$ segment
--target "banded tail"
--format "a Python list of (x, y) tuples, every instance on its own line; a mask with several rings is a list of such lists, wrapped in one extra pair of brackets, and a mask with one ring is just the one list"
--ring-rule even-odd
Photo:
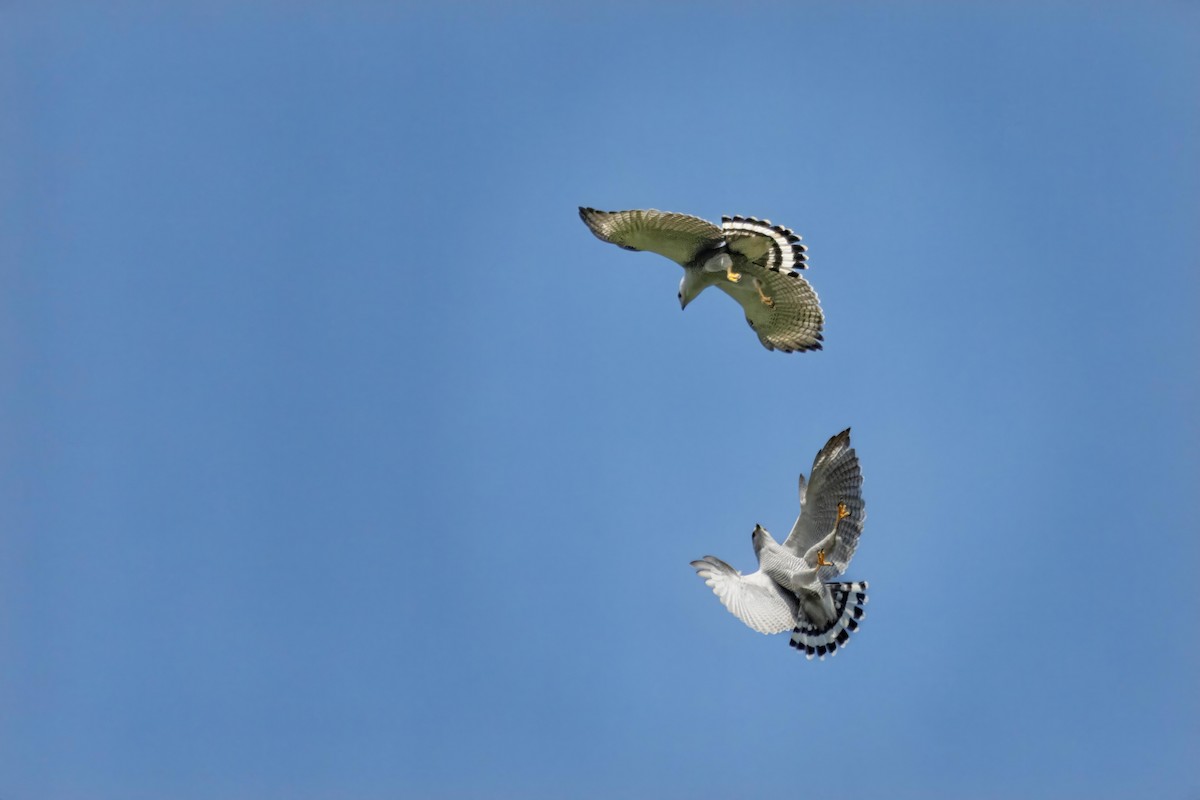
[(776, 272), (797, 275), (796, 271), (807, 268), (806, 246), (802, 242), (801, 237), (786, 227), (753, 217), (733, 216), (722, 216), (722, 228), (729, 249), (741, 254), (751, 261)]
[(859, 621), (866, 615), (863, 607), (867, 602), (867, 582), (830, 582), (826, 584), (830, 589), (837, 618), (830, 624), (819, 629), (806, 619), (799, 620), (793, 631), (789, 645), (805, 653), (808, 660), (816, 656), (823, 660), (826, 655), (832, 655), (847, 644), (850, 634), (858, 629)]

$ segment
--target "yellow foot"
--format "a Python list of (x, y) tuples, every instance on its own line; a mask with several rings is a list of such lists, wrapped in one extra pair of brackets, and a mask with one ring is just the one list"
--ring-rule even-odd
[(730, 281), (736, 283), (741, 280), (741, 274), (736, 272), (731, 267), (727, 269), (726, 277)]
[(850, 516), (850, 512), (847, 506), (844, 502), (838, 502), (838, 514), (837, 518), (839, 521)]
[(756, 290), (757, 290), (762, 303), (769, 308), (773, 308), (774, 302), (772, 298), (763, 292), (761, 281), (755, 277), (754, 281)]
[(819, 550), (817, 556), (818, 559), (817, 564), (819, 566), (834, 566), (831, 562), (827, 561), (825, 557), (825, 550)]

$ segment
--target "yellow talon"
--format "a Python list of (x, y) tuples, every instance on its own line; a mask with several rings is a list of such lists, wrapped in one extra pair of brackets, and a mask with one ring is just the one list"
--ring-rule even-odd
[(755, 278), (754, 282), (762, 303), (769, 308), (773, 308), (774, 302), (772, 298), (763, 292), (761, 281)]
[(818, 558), (817, 565), (822, 567), (827, 566), (834, 566), (831, 562), (827, 561), (825, 557), (825, 550), (819, 550), (817, 556)]
[(837, 507), (838, 511), (838, 515), (837, 518), (839, 521), (850, 516), (850, 512), (847, 506), (844, 502), (839, 502)]
[(741, 280), (741, 274), (734, 271), (731, 265), (727, 270), (726, 278), (730, 281), (736, 283)]

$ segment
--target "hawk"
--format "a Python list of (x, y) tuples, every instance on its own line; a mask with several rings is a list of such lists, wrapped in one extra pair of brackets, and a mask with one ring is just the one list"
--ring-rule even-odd
[(682, 309), (706, 288), (715, 285), (742, 306), (748, 323), (766, 349), (788, 352), (822, 349), (824, 317), (816, 293), (798, 271), (806, 267), (806, 247), (792, 230), (752, 217), (723, 217), (721, 227), (695, 216), (649, 209), (606, 212), (580, 206), (580, 218), (598, 238), (631, 251), (647, 250), (665, 256), (685, 268), (678, 295)]
[(786, 540), (780, 545), (767, 530), (756, 524), (751, 539), (760, 569), (746, 576), (712, 555), (690, 564), (731, 613), (755, 630), (768, 635), (791, 630), (790, 646), (805, 652), (807, 659), (836, 654), (863, 619), (867, 582), (838, 582), (830, 580), (844, 572), (856, 549), (865, 518), (860, 465), (847, 429), (831, 438), (815, 458), (807, 485), (803, 473), (799, 477), (800, 515)]

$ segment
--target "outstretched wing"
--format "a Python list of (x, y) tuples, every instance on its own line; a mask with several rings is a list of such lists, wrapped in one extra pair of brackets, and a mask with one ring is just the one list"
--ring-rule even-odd
[(722, 227), (735, 270), (744, 274), (738, 283), (721, 282), (717, 285), (742, 306), (748, 323), (768, 350), (797, 351), (817, 350), (822, 348), (823, 313), (816, 293), (798, 271), (806, 267), (806, 248), (801, 242), (801, 238), (789, 229), (755, 217), (723, 217)]
[(692, 561), (691, 565), (728, 610), (753, 629), (764, 634), (771, 634), (793, 629), (796, 623), (797, 611), (797, 601), (794, 595), (781, 587), (760, 570), (745, 576), (715, 556), (707, 556), (700, 560)]
[(850, 429), (846, 429), (829, 440), (815, 458), (806, 489), (802, 489), (801, 512), (783, 547), (800, 557), (831, 532), (837, 519), (838, 502), (845, 502), (850, 515), (839, 523), (835, 548), (825, 556), (834, 566), (820, 568), (818, 575), (825, 582), (844, 572), (856, 549), (865, 519), (865, 506), (861, 490), (863, 480), (857, 454), (850, 444)]
[(580, 207), (579, 212), (581, 218), (597, 238), (629, 250), (654, 252), (682, 265), (690, 264), (700, 252), (720, 245), (724, 240), (723, 230), (707, 220), (688, 215), (654, 210), (633, 210), (610, 212)]
[[(820, 350), (822, 346), (823, 315), (816, 293), (808, 283), (796, 273), (782, 273), (754, 266), (741, 265), (735, 261), (735, 269), (744, 276), (739, 283), (719, 282), (717, 286), (741, 305), (748, 323), (766, 349), (786, 352)], [(769, 300), (769, 304), (759, 294), (759, 289)]]

